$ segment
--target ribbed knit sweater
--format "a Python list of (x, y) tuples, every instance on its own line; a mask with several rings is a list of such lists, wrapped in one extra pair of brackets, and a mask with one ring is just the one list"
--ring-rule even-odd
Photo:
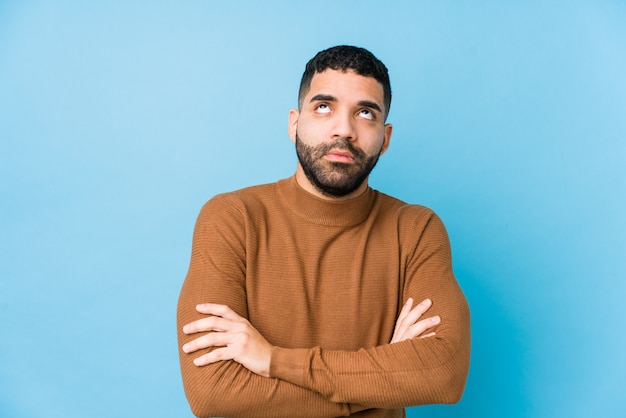
[[(292, 177), (276, 183), (252, 187), (213, 197), (202, 209), (195, 226), (190, 267), (180, 295), (177, 314), (179, 347), (198, 336), (182, 334), (182, 325), (201, 318), (194, 306), (207, 302), (227, 305), (250, 322), (273, 346), (269, 378), (256, 375), (234, 361), (224, 361), (201, 367), (192, 364), (199, 352), (187, 354), (180, 350), (180, 360), (185, 393), (196, 416), (255, 417), (333, 417), (349, 415), (367, 417), (403, 417), (405, 406), (456, 402), (463, 392), (469, 364), (470, 331), (468, 305), (452, 271), (449, 241), (443, 224), (432, 211), (422, 206), (407, 204), (370, 188), (358, 197), (343, 201), (331, 201), (318, 198), (303, 190)], [(389, 344), (400, 309), (410, 296), (418, 303), (428, 297), (434, 302), (425, 316), (440, 315), (441, 323), (434, 329), (436, 336)]]

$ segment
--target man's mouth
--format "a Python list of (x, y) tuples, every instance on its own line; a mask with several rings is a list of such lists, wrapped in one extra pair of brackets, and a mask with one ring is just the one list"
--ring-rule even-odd
[(340, 150), (335, 150), (337, 149), (333, 150), (332, 150), (325, 154), (325, 156), (328, 160), (337, 162), (350, 163), (354, 161), (354, 158), (352, 154), (348, 151)]

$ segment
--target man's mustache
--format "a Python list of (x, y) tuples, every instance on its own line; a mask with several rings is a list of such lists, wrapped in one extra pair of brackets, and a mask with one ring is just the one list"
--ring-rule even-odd
[(336, 150), (349, 151), (355, 158), (362, 159), (365, 157), (365, 153), (360, 149), (356, 147), (349, 141), (345, 139), (339, 139), (329, 143), (320, 144), (316, 148), (316, 154), (325, 154), (332, 150)]

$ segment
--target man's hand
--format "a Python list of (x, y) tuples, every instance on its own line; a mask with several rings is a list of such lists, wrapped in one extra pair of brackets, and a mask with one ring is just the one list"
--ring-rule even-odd
[(413, 299), (409, 298), (403, 307), (396, 322), (394, 332), (391, 343), (395, 343), (416, 337), (424, 338), (434, 336), (435, 332), (424, 333), (431, 328), (439, 324), (441, 320), (439, 316), (435, 316), (419, 321), (419, 318), (432, 306), (432, 302), (429, 298), (423, 301), (412, 309)]
[(265, 377), (269, 376), (272, 346), (247, 320), (236, 313), (226, 305), (210, 304), (201, 304), (196, 306), (197, 311), (208, 316), (188, 324), (183, 327), (184, 334), (207, 333), (182, 346), (184, 353), (192, 353), (203, 348), (214, 348), (211, 352), (197, 357), (194, 361), (195, 366), (202, 366), (224, 360), (233, 360), (241, 364), (252, 372)]

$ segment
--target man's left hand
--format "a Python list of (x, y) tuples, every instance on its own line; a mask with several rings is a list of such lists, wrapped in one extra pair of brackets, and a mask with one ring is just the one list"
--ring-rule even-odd
[(212, 348), (213, 350), (196, 358), (193, 363), (198, 367), (225, 360), (234, 360), (253, 372), (264, 377), (269, 377), (272, 346), (250, 323), (247, 319), (240, 316), (226, 305), (212, 304), (208, 303), (195, 306), (197, 311), (208, 316), (184, 326), (182, 331), (186, 334), (207, 333), (185, 344), (182, 348), (185, 353), (192, 353), (205, 348)]

